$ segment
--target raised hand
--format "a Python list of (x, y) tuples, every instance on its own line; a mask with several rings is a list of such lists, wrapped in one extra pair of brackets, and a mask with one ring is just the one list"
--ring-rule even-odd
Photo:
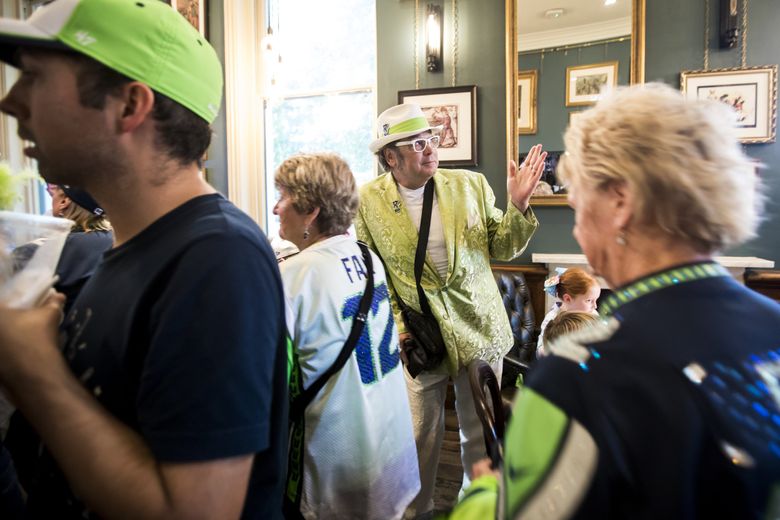
[(507, 193), (514, 206), (523, 213), (527, 210), (531, 196), (543, 173), (547, 152), (542, 152), (542, 144), (537, 144), (531, 148), (525, 160), (518, 169), (514, 160), (509, 160), (507, 179)]

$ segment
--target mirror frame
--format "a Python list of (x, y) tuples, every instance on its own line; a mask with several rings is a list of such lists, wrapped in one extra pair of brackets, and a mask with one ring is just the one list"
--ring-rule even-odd
[[(516, 3), (520, 0), (506, 0), (506, 69), (507, 143), (507, 160), (516, 160), (519, 151), (517, 121), (517, 95), (516, 80), (518, 72), (518, 63), (517, 54), (518, 44), (516, 36), (517, 32), (517, 16)], [(646, 0), (632, 0), (632, 26), (630, 84), (643, 83), (645, 79), (645, 24)], [(566, 195), (546, 195), (531, 197), (531, 204), (537, 206), (568, 206)]]

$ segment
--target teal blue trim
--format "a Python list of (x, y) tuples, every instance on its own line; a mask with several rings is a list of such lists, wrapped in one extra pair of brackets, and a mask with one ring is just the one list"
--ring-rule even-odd
[(643, 278), (627, 286), (616, 289), (600, 306), (600, 315), (605, 318), (610, 316), (621, 306), (648, 294), (670, 286), (708, 278), (730, 276), (729, 271), (719, 264), (714, 262), (707, 262), (675, 268)]

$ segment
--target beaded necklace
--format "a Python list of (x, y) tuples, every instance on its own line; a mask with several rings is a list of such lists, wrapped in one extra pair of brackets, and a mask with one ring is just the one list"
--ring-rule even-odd
[(729, 271), (719, 264), (714, 262), (707, 262), (675, 268), (643, 278), (625, 287), (615, 290), (604, 302), (599, 305), (600, 309), (599, 313), (602, 318), (606, 318), (610, 316), (621, 306), (649, 293), (671, 286), (702, 279), (726, 276), (730, 276)]

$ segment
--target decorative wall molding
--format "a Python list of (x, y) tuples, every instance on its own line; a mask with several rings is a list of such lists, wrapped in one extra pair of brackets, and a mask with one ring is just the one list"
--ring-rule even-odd
[(518, 52), (530, 51), (534, 50), (602, 40), (631, 35), (632, 21), (631, 16), (623, 18), (559, 29), (522, 34), (519, 38), (518, 45)]

